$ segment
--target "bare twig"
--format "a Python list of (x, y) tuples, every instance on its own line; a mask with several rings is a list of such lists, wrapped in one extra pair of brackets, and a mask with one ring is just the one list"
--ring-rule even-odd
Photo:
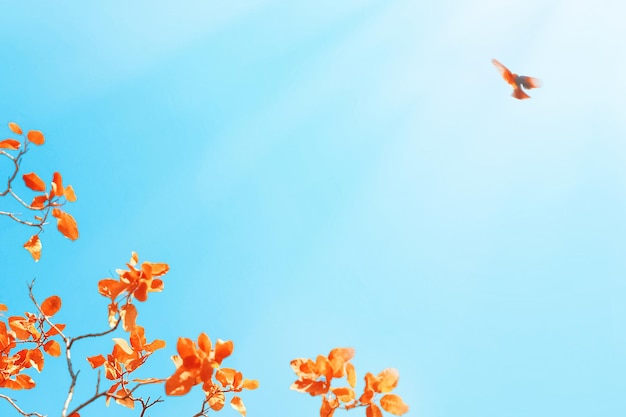
[(33, 412), (29, 413), (24, 411), (16, 404), (15, 400), (14, 400), (9, 397), (2, 394), (0, 394), (0, 398), (2, 398), (9, 402), (9, 404), (15, 408), (20, 414), (27, 417), (31, 416), (38, 417), (45, 417), (45, 416), (36, 412)]
[(8, 194), (12, 188), (12, 183), (16, 177), (19, 171), (21, 159), (24, 154), (28, 151), (28, 141), (23, 141), (24, 145), (17, 154), (16, 156), (12, 156), (12, 155), (4, 151), (0, 151), (0, 155), (1, 154), (9, 158), (13, 162), (14, 168), (13, 172), (9, 177), (7, 181), (7, 187), (4, 192), (0, 192), (0, 197), (4, 196)]
[(147, 397), (147, 400), (139, 399), (139, 401), (142, 405), (142, 411), (140, 415), (140, 417), (144, 417), (145, 413), (147, 409), (158, 403), (163, 402), (163, 400), (159, 397), (155, 400), (151, 402), (150, 401), (150, 397)]

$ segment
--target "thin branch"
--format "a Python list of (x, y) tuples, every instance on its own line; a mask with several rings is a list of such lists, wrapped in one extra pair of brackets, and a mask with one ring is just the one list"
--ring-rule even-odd
[(148, 398), (144, 401), (141, 397), (138, 401), (142, 404), (142, 411), (140, 415), (140, 417), (144, 417), (144, 415), (148, 408), (149, 408), (158, 403), (163, 402), (163, 400), (159, 397), (155, 400), (152, 402), (150, 402), (150, 397), (146, 397)]
[(111, 328), (105, 331), (98, 333), (90, 333), (75, 337), (70, 339), (70, 341), (69, 348), (75, 342), (82, 339), (92, 337), (99, 337), (104, 336), (113, 332), (119, 327), (119, 322), (120, 324), (121, 320), (117, 320), (116, 324)]
[(43, 229), (43, 226), (48, 223), (39, 222), (37, 223), (24, 220), (20, 219), (15, 213), (0, 211), (0, 215), (4, 215), (9, 217), (19, 223), (27, 226), (36, 227)]
[(15, 400), (14, 400), (7, 396), (2, 394), (0, 394), (0, 398), (2, 398), (8, 401), (10, 405), (11, 405), (22, 415), (27, 417), (31, 416), (38, 417), (45, 417), (45, 416), (36, 412), (33, 412), (29, 413), (24, 411), (16, 404)]
[(13, 161), (14, 168), (13, 172), (9, 177), (7, 181), (7, 187), (4, 192), (0, 192), (0, 197), (4, 196), (8, 194), (12, 188), (12, 183), (16, 177), (19, 171), (22, 156), (28, 151), (28, 141), (24, 140), (24, 145), (21, 149), (16, 156), (13, 156), (4, 151), (0, 151), (0, 153), (6, 156)]

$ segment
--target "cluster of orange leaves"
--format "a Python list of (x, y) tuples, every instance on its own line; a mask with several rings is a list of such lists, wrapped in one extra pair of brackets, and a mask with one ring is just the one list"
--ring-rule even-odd
[[(7, 388), (15, 390), (35, 388), (35, 382), (28, 374), (24, 373), (29, 367), (41, 372), (44, 366), (44, 352), (51, 356), (60, 356), (61, 352), (60, 343), (50, 338), (56, 335), (65, 328), (64, 324), (52, 325), (48, 319), (58, 312), (61, 307), (61, 299), (56, 296), (51, 296), (42, 303), (40, 309), (40, 315), (27, 312), (22, 316), (9, 316), (7, 322), (0, 321), (0, 388)], [(0, 304), (0, 313), (8, 310), (6, 304)]]
[[(99, 281), (98, 286), (100, 294), (110, 299), (108, 320), (111, 327), (116, 327), (121, 319), (123, 329), (130, 333), (129, 342), (122, 338), (113, 338), (115, 344), (111, 353), (106, 356), (98, 355), (87, 358), (93, 368), (104, 366), (106, 378), (114, 382), (107, 391), (107, 402), (114, 397), (116, 402), (133, 409), (135, 400), (130, 389), (128, 376), (142, 365), (153, 352), (165, 347), (165, 342), (158, 339), (148, 343), (144, 335), (144, 329), (136, 324), (137, 312), (132, 300), (146, 301), (150, 292), (161, 292), (165, 284), (159, 278), (169, 272), (169, 266), (164, 263), (139, 262), (137, 253), (133, 252), (127, 269), (117, 269), (118, 279), (107, 278)], [(178, 355), (171, 357), (176, 367), (175, 373), (165, 380), (165, 390), (167, 395), (186, 395), (194, 385), (202, 384), (206, 403), (214, 410), (220, 410), (224, 404), (226, 392), (239, 392), (243, 389), (256, 389), (259, 382), (243, 378), (240, 372), (230, 368), (220, 368), (222, 361), (232, 353), (234, 347), (232, 341), (225, 342), (218, 339), (214, 348), (208, 336), (203, 333), (199, 336), (197, 345), (189, 338), (179, 338), (177, 345)], [(245, 417), (246, 409), (240, 397), (232, 396), (231, 405)], [(164, 379), (149, 378), (131, 380), (139, 384), (162, 383)]]
[[(258, 388), (259, 384), (257, 380), (245, 379), (240, 371), (230, 368), (221, 368), (222, 361), (233, 352), (234, 346), (232, 341), (224, 341), (218, 338), (213, 348), (210, 338), (204, 333), (200, 333), (196, 344), (193, 340), (186, 338), (179, 338), (177, 344), (178, 355), (171, 357), (177, 369), (165, 382), (165, 390), (167, 395), (186, 395), (192, 387), (200, 384), (205, 395), (205, 401), (211, 409), (218, 411), (222, 409), (225, 403), (225, 393), (234, 392), (240, 392), (244, 389), (252, 390)], [(246, 413), (246, 408), (241, 398), (237, 395), (233, 395), (230, 402), (231, 406), (245, 417)]]
[[(33, 171), (22, 176), (25, 186), (31, 190), (40, 193), (34, 197), (30, 204), (18, 197), (12, 188), (11, 181), (14, 176), (10, 179), (6, 193), (10, 192), (26, 209), (37, 212), (34, 216), (34, 221), (27, 221), (19, 219), (15, 213), (2, 213), (10, 216), (18, 222), (39, 228), (39, 232), (31, 236), (23, 247), (30, 252), (34, 260), (38, 261), (41, 255), (42, 245), (39, 235), (50, 213), (57, 221), (57, 230), (70, 240), (76, 240), (79, 236), (76, 220), (71, 215), (60, 208), (67, 202), (76, 202), (76, 195), (71, 185), (64, 187), (62, 176), (59, 172), (54, 172), (49, 191), (45, 182)], [(8, 125), (10, 130), (16, 135), (22, 136), (22, 141), (11, 138), (0, 140), (0, 154), (6, 156), (13, 162), (16, 175), (19, 170), (22, 156), (27, 152), (29, 143), (39, 146), (43, 145), (45, 141), (43, 133), (37, 130), (30, 130), (25, 135), (20, 125), (11, 121)]]
[[(357, 398), (355, 390), (357, 378), (355, 368), (350, 361), (353, 357), (355, 352), (353, 348), (336, 348), (331, 350), (328, 356), (318, 355), (315, 360), (303, 358), (298, 358), (291, 361), (291, 367), (299, 378), (292, 384), (291, 389), (303, 393), (308, 393), (312, 396), (322, 396), (322, 404), (320, 410), (320, 417), (332, 417), (335, 411), (340, 408), (347, 410), (358, 407), (366, 407), (366, 417), (382, 417), (382, 409), (392, 414), (400, 416), (408, 412), (409, 408), (398, 395), (389, 393), (397, 386), (399, 378), (397, 370), (390, 368), (384, 370), (376, 376), (368, 372), (365, 376), (365, 386), (362, 394)], [(334, 378), (346, 378), (348, 386), (333, 387), (331, 384)], [(383, 394), (379, 399), (376, 394)]]

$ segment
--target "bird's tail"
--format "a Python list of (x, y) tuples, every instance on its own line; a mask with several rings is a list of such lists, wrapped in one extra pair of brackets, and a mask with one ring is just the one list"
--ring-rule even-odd
[(517, 89), (516, 87), (511, 95), (517, 99), (521, 100), (530, 98), (530, 96), (525, 93), (521, 88), (517, 87)]

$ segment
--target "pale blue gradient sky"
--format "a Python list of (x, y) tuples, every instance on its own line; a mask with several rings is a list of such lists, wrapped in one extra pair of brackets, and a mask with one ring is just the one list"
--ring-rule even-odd
[[(365, 372), (395, 366), (401, 374), (398, 392), (412, 408), (409, 415), (426, 417), (621, 416), (626, 412), (626, 263), (626, 185), (625, 56), (623, 51), (625, 6), (617, 1), (362, 1), (322, 2), (248, 1), (225, 3), (186, 0), (179, 2), (25, 2), (1, 5), (0, 113), (4, 127), (9, 120), (46, 133), (47, 145), (26, 155), (25, 172), (35, 169), (45, 178), (58, 169), (75, 189), (79, 200), (68, 209), (79, 222), (81, 238), (72, 244), (50, 227), (43, 236), (43, 259), (35, 265), (21, 246), (31, 232), (0, 218), (0, 298), (17, 314), (30, 308), (25, 283), (37, 276), (36, 291), (41, 298), (56, 292), (65, 302), (59, 317), (73, 336), (105, 327), (107, 301), (97, 294), (96, 282), (123, 266), (134, 249), (142, 259), (171, 264), (164, 291), (138, 307), (148, 338), (165, 338), (169, 348), (154, 357), (150, 376), (169, 376), (177, 336), (196, 337), (201, 332), (236, 343), (231, 365), (261, 382), (261, 389), (242, 395), (250, 416), (318, 416), (319, 400), (287, 390), (294, 377), (288, 365), (293, 357), (323, 355), (335, 346), (353, 346), (359, 381)], [(26, 410), (59, 415), (67, 385), (62, 361), (48, 360), (36, 393), (14, 393)], [(532, 100), (517, 101), (489, 61), (495, 57), (515, 71), (543, 79), (544, 87), (530, 92)], [(96, 377), (80, 357), (111, 349), (110, 339), (77, 347), (75, 356), (82, 369), (78, 402), (93, 392)], [(198, 410), (200, 390), (152, 408), (150, 416), (190, 416)], [(135, 415), (116, 405), (89, 407), (81, 416)], [(0, 403), (0, 415), (12, 415), (5, 403)], [(220, 415), (238, 415), (225, 408)]]

